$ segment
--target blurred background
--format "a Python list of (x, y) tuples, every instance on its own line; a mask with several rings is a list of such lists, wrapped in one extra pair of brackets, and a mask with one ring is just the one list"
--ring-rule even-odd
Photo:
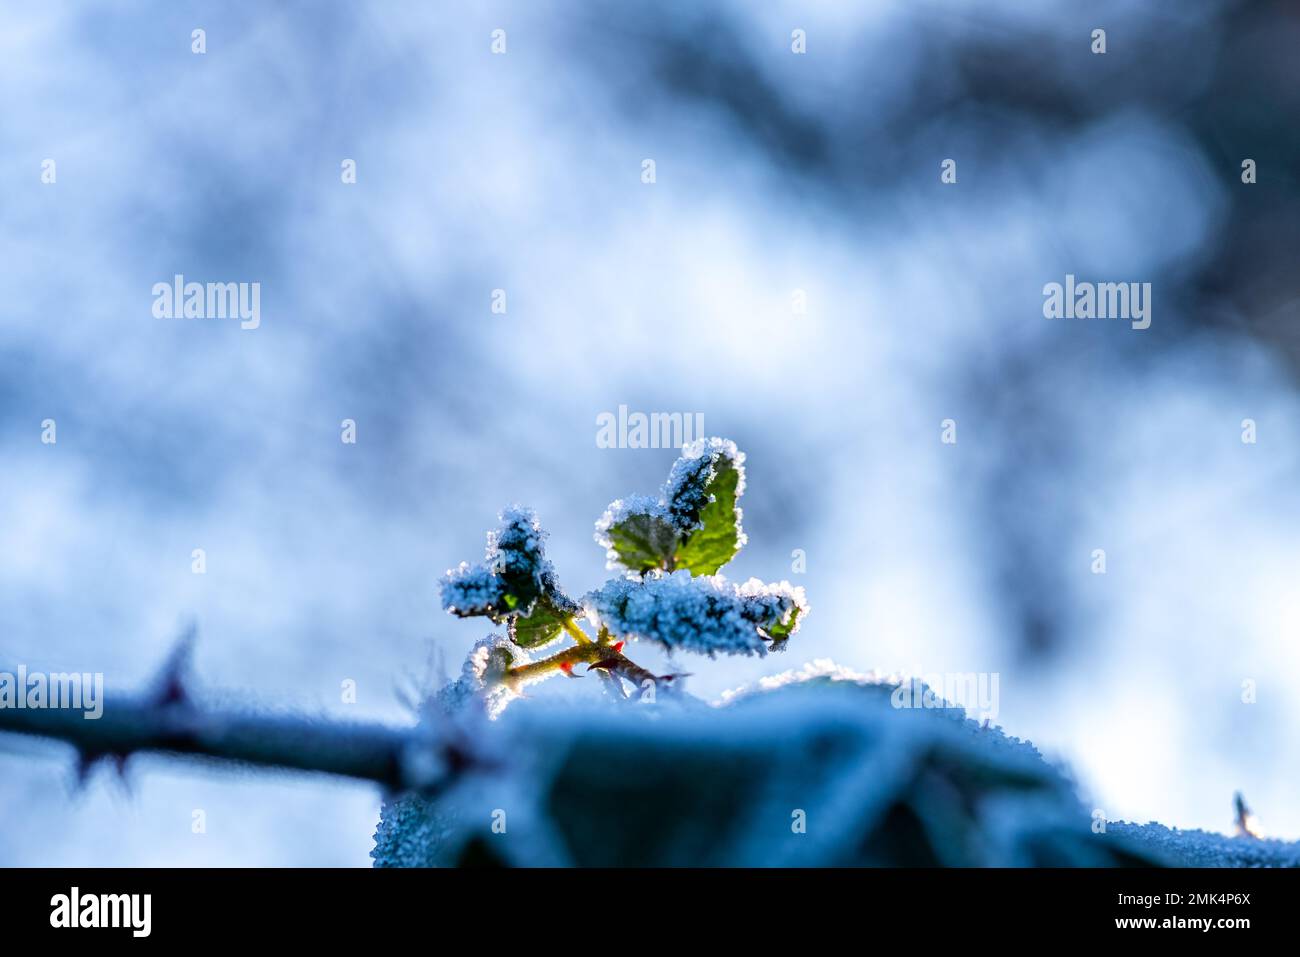
[[(412, 720), (395, 689), (458, 666), (484, 626), (439, 612), (437, 578), (460, 560), (477, 560), (501, 506), (519, 501), (539, 511), (563, 585), (580, 594), (607, 577), (592, 525), (611, 498), (658, 490), (674, 452), (596, 447), (596, 416), (618, 410), (703, 413), (707, 433), (733, 438), (748, 455), (747, 548), (726, 573), (803, 584), (814, 610), (784, 657), (679, 662), (705, 697), (819, 657), (882, 673), (998, 672), (998, 723), (1072, 769), (1087, 800), (1110, 818), (1230, 831), (1233, 790), (1242, 789), (1267, 835), (1300, 838), (1300, 522), (1297, 289), (1300, 10), (1286, 3), (982, 2), (521, 2), (329, 4), (302, 2), (47, 3), (5, 7), (0, 23), (0, 667), (104, 672), (111, 690), (146, 683), (188, 619), (199, 625), (195, 670), (204, 687), (253, 705), (392, 722)], [(66, 751), (12, 736), (0, 742), (0, 865), (367, 865), (380, 797), (372, 787), (306, 777), (236, 774), (134, 758), (125, 784), (103, 770), (79, 789)], [(1086, 280), (1152, 282), (1152, 327), (1043, 318), (1043, 286), (1070, 273)], [(152, 286), (180, 273), (195, 281), (261, 282), (261, 326), (152, 317)], [(597, 687), (567, 681), (546, 693), (596, 695)], [(57, 445), (40, 442), (44, 419), (57, 421)], [(957, 444), (940, 443), (942, 420), (956, 421)], [(957, 184), (939, 182), (946, 158), (957, 160)], [(1256, 160), (1258, 183), (1240, 182), (1244, 158)], [(207, 574), (191, 573), (193, 549), (206, 550)], [(356, 445), (339, 441), (345, 418), (356, 420)], [(192, 30), (206, 30), (206, 54), (191, 53)], [(43, 160), (56, 160), (57, 182), (41, 183)]]

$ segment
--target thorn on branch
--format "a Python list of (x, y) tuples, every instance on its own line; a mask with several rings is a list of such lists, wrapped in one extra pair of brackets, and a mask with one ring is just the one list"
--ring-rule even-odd
[(129, 754), (109, 751), (94, 751), (79, 747), (76, 752), (76, 761), (74, 769), (75, 778), (73, 788), (78, 793), (83, 792), (88, 786), (95, 768), (102, 762), (110, 762), (116, 772), (121, 783), (125, 786), (129, 785), (126, 770)]
[(194, 645), (197, 638), (197, 625), (191, 621), (186, 627), (169, 653), (153, 682), (149, 698), (157, 706), (186, 705), (191, 703), (187, 687), (187, 682), (192, 662)]

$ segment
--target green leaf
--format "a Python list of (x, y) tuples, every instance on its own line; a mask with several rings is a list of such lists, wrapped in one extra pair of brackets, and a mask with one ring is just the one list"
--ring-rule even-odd
[(678, 542), (678, 532), (666, 519), (658, 515), (643, 513), (634, 513), (609, 528), (608, 535), (611, 549), (617, 554), (619, 562), (633, 572), (642, 573), (649, 569), (666, 568), (671, 561)]
[(763, 627), (765, 632), (776, 642), (786, 641), (795, 629), (801, 610), (797, 604), (790, 609), (788, 621), (783, 623), (779, 620), (772, 625)]
[(563, 596), (544, 595), (536, 601), (530, 615), (512, 615), (508, 624), (509, 639), (522, 648), (535, 648), (549, 643), (560, 637), (565, 619), (578, 612), (578, 606)]
[(711, 498), (701, 509), (699, 515), (700, 526), (687, 533), (675, 556), (675, 567), (688, 569), (693, 575), (712, 575), (736, 555), (742, 545), (740, 522), (736, 511), (737, 491), (740, 474), (729, 458), (720, 455), (716, 462), (714, 474), (703, 490)]

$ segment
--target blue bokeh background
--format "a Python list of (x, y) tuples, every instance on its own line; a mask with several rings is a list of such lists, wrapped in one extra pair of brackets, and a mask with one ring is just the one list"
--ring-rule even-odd
[[(101, 672), (119, 690), (144, 684), (189, 618), (199, 623), (196, 670), (204, 685), (261, 706), (396, 722), (411, 720), (394, 688), (457, 667), (484, 627), (439, 612), (436, 579), (461, 559), (477, 560), (499, 508), (520, 501), (538, 510), (563, 584), (582, 593), (607, 576), (591, 527), (612, 497), (658, 489), (673, 452), (596, 447), (596, 415), (618, 409), (703, 413), (708, 432), (733, 438), (748, 455), (747, 548), (727, 573), (803, 584), (814, 611), (783, 658), (684, 662), (705, 697), (818, 657), (881, 673), (999, 672), (999, 724), (1072, 767), (1088, 800), (1110, 817), (1227, 830), (1239, 788), (1272, 836), (1300, 837), (1298, 780), (1285, 756), (1300, 751), (1300, 501), (1296, 375), (1296, 17), (1271, 4), (1001, 2), (732, 3), (47, 3), (5, 7), (0, 30), (0, 665)], [(79, 791), (62, 750), (13, 737), (0, 741), (0, 864), (366, 865), (380, 796), (366, 785), (133, 760), (128, 790), (106, 773)], [(1041, 287), (1066, 276), (1153, 283), (1153, 326), (1044, 320)], [(191, 280), (261, 282), (262, 326), (153, 318), (151, 288), (179, 272)], [(1240, 183), (1241, 158), (1258, 160), (1259, 184)], [(940, 162), (957, 159), (958, 184), (940, 184)], [(1090, 53), (1093, 28), (1107, 28), (1108, 53)], [(790, 52), (791, 29), (807, 30), (807, 54)], [(357, 421), (357, 444), (339, 442), (342, 419)], [(945, 418), (957, 421), (957, 445), (938, 441)], [(1107, 550), (1107, 575), (1091, 574), (1093, 549)], [(207, 574), (191, 574), (192, 549), (207, 551)], [(1242, 419), (1257, 421), (1258, 443), (1241, 443)], [(207, 53), (191, 53), (192, 29), (206, 29)], [(191, 834), (192, 810), (206, 811), (207, 833)], [(57, 445), (39, 441), (47, 418), (57, 421)], [(507, 54), (489, 50), (495, 28), (506, 30)], [(41, 183), (43, 160), (57, 161), (57, 183)], [(496, 288), (507, 290), (507, 313), (489, 309)], [(345, 679), (357, 682), (357, 704), (340, 701)], [(547, 693), (596, 693), (576, 681)]]

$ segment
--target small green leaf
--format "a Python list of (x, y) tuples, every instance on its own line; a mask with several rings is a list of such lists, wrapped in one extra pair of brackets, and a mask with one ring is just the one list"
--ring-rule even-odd
[(776, 642), (782, 642), (789, 638), (797, 624), (801, 609), (797, 604), (790, 608), (788, 620), (783, 623), (779, 620), (773, 624), (764, 628), (767, 634)]
[(643, 513), (632, 513), (620, 522), (611, 526), (607, 532), (611, 549), (618, 555), (618, 561), (630, 571), (642, 573), (647, 570), (667, 567), (677, 547), (678, 533), (666, 519), (658, 515)]
[(699, 527), (687, 533), (675, 556), (675, 567), (688, 569), (693, 575), (712, 575), (735, 556), (743, 543), (740, 522), (736, 511), (737, 491), (740, 474), (729, 457), (719, 456), (711, 479), (703, 489), (710, 499), (699, 511)]
[(549, 643), (557, 639), (563, 630), (565, 619), (571, 616), (578, 610), (576, 604), (561, 596), (544, 595), (536, 601), (530, 614), (526, 616), (518, 615), (511, 616), (508, 625), (509, 639), (522, 648), (535, 648)]

